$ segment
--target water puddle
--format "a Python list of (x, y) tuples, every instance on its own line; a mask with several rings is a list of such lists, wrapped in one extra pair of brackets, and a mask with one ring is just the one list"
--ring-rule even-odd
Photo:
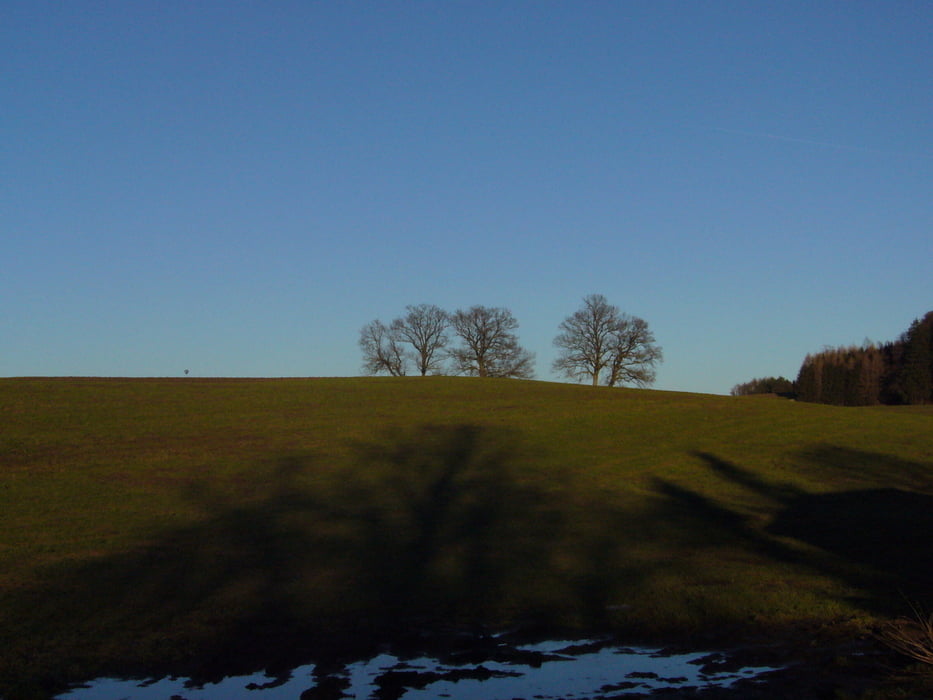
[(365, 700), (434, 700), (438, 698), (453, 700), (514, 700), (518, 698), (591, 700), (677, 688), (682, 690), (730, 686), (740, 679), (751, 680), (774, 668), (764, 667), (737, 667), (725, 653), (669, 653), (654, 649), (622, 647), (606, 642), (551, 641), (543, 643), (513, 646), (505, 644), (501, 650), (478, 659), (475, 653), (445, 654), (442, 659), (384, 653), (362, 661), (326, 668), (310, 664), (298, 667), (285, 677), (270, 677), (261, 673), (248, 676), (229, 677), (218, 683), (198, 684), (179, 678), (139, 680), (100, 679), (58, 696), (58, 700), (330, 700), (344, 697)]

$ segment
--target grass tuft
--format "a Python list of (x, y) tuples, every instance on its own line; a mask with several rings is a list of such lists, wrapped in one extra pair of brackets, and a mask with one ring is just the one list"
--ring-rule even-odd
[(881, 641), (897, 652), (909, 658), (924, 664), (933, 665), (933, 613), (924, 615), (917, 606), (913, 606), (913, 618), (900, 617), (883, 625), (878, 635)]

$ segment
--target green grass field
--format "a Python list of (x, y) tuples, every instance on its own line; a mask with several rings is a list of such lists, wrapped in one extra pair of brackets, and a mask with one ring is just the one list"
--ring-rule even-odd
[(360, 645), (411, 629), (496, 629), (517, 626), (561, 630), (612, 630), (638, 638), (678, 639), (822, 629), (858, 631), (906, 609), (906, 599), (932, 605), (933, 569), (928, 539), (933, 531), (933, 407), (838, 408), (765, 397), (738, 398), (629, 389), (601, 389), (552, 383), (460, 378), (377, 378), (251, 380), (185, 379), (0, 379), (0, 696), (26, 696), (65, 679), (144, 670), (224, 672), (232, 665), (262, 664), (325, 647)]

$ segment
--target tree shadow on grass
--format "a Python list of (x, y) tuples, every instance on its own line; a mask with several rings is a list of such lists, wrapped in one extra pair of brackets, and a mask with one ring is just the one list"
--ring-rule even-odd
[(804, 495), (786, 504), (768, 528), (769, 533), (799, 540), (856, 565), (857, 569), (848, 575), (851, 584), (869, 590), (877, 601), (890, 603), (894, 593), (916, 600), (921, 596), (927, 600), (933, 590), (933, 565), (930, 542), (933, 531), (933, 496), (891, 488), (859, 490), (836, 493)]
[[(283, 454), (256, 466), (256, 478), (192, 485), (184, 495), (202, 514), (194, 523), (162, 533), (134, 550), (59, 564), (37, 574), (36, 584), (0, 596), (0, 697), (42, 697), (65, 682), (110, 674), (141, 676), (171, 673), (206, 681), (258, 670), (282, 674), (310, 660), (326, 664), (376, 651), (381, 644), (496, 630), (511, 626), (592, 631), (625, 623), (630, 630), (656, 613), (651, 599), (688, 598), (680, 584), (665, 588), (665, 581), (689, 580), (693, 563), (676, 561), (678, 554), (712, 545), (804, 567), (869, 591), (872, 603), (897, 589), (914, 590), (930, 580), (930, 568), (920, 541), (931, 529), (932, 497), (907, 487), (818, 494), (768, 482), (748, 470), (709, 454), (698, 455), (719, 477), (772, 503), (773, 520), (764, 525), (688, 487), (658, 480), (656, 498), (627, 500), (623, 490), (576, 483), (587, 475), (541, 469), (541, 456), (515, 432), (474, 425), (425, 426), (395, 431), (349, 447), (350, 460), (333, 466), (310, 454)], [(807, 455), (825, 469), (845, 468), (852, 454), (813, 452)], [(660, 612), (676, 625), (683, 609), (675, 602)], [(912, 480), (920, 479), (925, 465), (908, 465)], [(883, 470), (862, 452), (856, 460)]]
[(514, 432), (472, 425), (423, 427), (396, 431), (378, 440), (351, 446), (351, 464), (333, 468), (308, 454), (282, 455), (256, 469), (268, 478), (247, 484), (253, 491), (244, 495), (228, 484), (196, 483), (184, 496), (204, 514), (195, 524), (164, 533), (143, 547), (127, 552), (58, 565), (41, 573), (35, 586), (6, 594), (0, 602), (0, 697), (38, 696), (65, 681), (109, 674), (133, 675), (180, 674), (206, 681), (260, 669), (284, 672), (312, 658), (372, 652), (379, 643), (418, 636), (426, 630), (481, 631), (485, 626), (525, 622), (529, 615), (546, 624), (555, 590), (536, 595), (543, 585), (565, 585), (566, 605), (585, 614), (603, 571), (568, 578), (555, 569), (551, 549), (566, 527), (560, 474), (549, 485), (528, 472), (536, 457)]
[(699, 523), (715, 526), (743, 543), (751, 551), (825, 575), (864, 592), (856, 603), (869, 612), (890, 614), (902, 611), (905, 598), (928, 599), (933, 586), (933, 553), (928, 544), (933, 531), (933, 467), (879, 454), (821, 445), (798, 455), (805, 462), (861, 482), (898, 484), (899, 488), (883, 487), (811, 494), (791, 485), (771, 483), (749, 470), (709, 453), (696, 453), (716, 475), (769, 501), (773, 515), (764, 527), (742, 514), (689, 489), (664, 481), (657, 481), (656, 489)]
[(926, 492), (933, 492), (933, 464), (907, 460), (894, 456), (840, 446), (824, 444), (819, 444), (802, 451), (797, 455), (803, 463), (824, 471), (838, 479), (852, 478), (862, 482), (874, 482), (879, 486)]

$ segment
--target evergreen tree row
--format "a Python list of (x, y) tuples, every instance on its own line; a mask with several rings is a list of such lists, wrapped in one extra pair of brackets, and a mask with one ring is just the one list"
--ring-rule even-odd
[(802, 363), (796, 382), (796, 391), (798, 400), (838, 405), (911, 404), (933, 403), (933, 310), (914, 322), (897, 341), (881, 345), (867, 344), (860, 347), (835, 348), (807, 356)]

